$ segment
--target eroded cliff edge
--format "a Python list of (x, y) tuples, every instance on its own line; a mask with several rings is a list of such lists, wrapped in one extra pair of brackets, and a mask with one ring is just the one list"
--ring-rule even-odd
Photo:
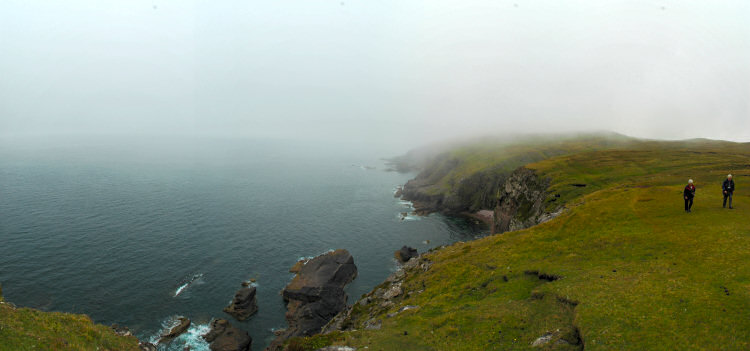
[(560, 195), (550, 193), (549, 188), (552, 179), (538, 176), (535, 171), (524, 167), (520, 167), (509, 175), (503, 186), (499, 191), (498, 199), (493, 212), (492, 233), (500, 233), (527, 228), (545, 222), (559, 215), (563, 210), (562, 204), (556, 202)]
[[(416, 157), (414, 153), (409, 153), (399, 159), (403, 169), (418, 172), (416, 176), (405, 184), (399, 193), (402, 199), (413, 202), (417, 214), (425, 215), (436, 212), (448, 215), (468, 215), (483, 219), (482, 215), (476, 216), (479, 211), (499, 211), (510, 210), (516, 218), (502, 218), (508, 223), (492, 227), (497, 230), (503, 227), (518, 229), (543, 221), (548, 214), (556, 213), (559, 208), (556, 195), (548, 192), (549, 179), (534, 179), (532, 174), (523, 168), (535, 163), (560, 156), (626, 147), (643, 147), (640, 140), (613, 133), (577, 133), (554, 135), (532, 135), (518, 136), (504, 140), (486, 139), (464, 144), (456, 144), (432, 154), (421, 152), (422, 158)], [(536, 213), (525, 212), (526, 200), (531, 204), (542, 202), (544, 206), (530, 206)], [(529, 194), (518, 194), (517, 190), (529, 190)], [(503, 197), (512, 201), (501, 204)], [(518, 206), (509, 207), (515, 201)], [(520, 211), (513, 211), (517, 207)]]
[(560, 196), (549, 191), (551, 179), (539, 176), (534, 170), (522, 166), (510, 172), (500, 170), (480, 171), (462, 179), (455, 191), (438, 193), (428, 190), (435, 185), (432, 172), (445, 173), (450, 172), (452, 167), (458, 166), (455, 162), (440, 163), (449, 169), (429, 169), (421, 173), (414, 179), (407, 182), (402, 191), (402, 198), (413, 202), (417, 213), (423, 215), (435, 212), (451, 215), (474, 215), (478, 213), (491, 211), (492, 217), (489, 224), (493, 234), (522, 229), (544, 222), (560, 214), (563, 208), (561, 203), (556, 202)]

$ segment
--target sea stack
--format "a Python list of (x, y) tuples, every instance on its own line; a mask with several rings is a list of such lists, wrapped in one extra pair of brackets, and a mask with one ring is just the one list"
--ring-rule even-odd
[(237, 291), (230, 305), (226, 307), (223, 311), (231, 315), (239, 321), (243, 321), (258, 311), (258, 306), (257, 308), (256, 286), (249, 286), (247, 287), (243, 287)]
[(326, 325), (335, 315), (346, 308), (347, 296), (343, 288), (357, 276), (357, 270), (352, 256), (347, 250), (339, 249), (316, 257), (306, 262), (299, 270), (296, 276), (282, 291), (282, 295), (287, 305), (286, 318), (289, 326), (284, 333), (277, 337), (268, 348), (268, 350), (280, 350), (285, 340), (293, 337), (314, 335), (320, 333), (322, 327)]

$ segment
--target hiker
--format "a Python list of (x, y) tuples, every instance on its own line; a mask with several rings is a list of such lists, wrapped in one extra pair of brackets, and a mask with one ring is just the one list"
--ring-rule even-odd
[(684, 189), (683, 193), (685, 204), (685, 210), (686, 214), (691, 212), (691, 208), (693, 204), (693, 197), (694, 199), (696, 189), (691, 178), (690, 180), (689, 178), (687, 186)]
[(727, 179), (723, 182), (722, 186), (723, 194), (723, 207), (726, 208), (727, 202), (727, 197), (729, 200), (729, 209), (733, 209), (732, 204), (733, 192), (735, 189), (735, 185), (732, 179), (732, 175), (730, 173), (727, 177)]

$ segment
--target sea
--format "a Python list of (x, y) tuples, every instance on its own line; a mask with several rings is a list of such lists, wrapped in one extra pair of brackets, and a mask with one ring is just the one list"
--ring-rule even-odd
[[(416, 174), (391, 171), (383, 159), (406, 153), (407, 149), (383, 143), (340, 142), (328, 140), (289, 140), (281, 138), (79, 136), (53, 137), (32, 136), (0, 139), (0, 282), (6, 302), (42, 310), (88, 314), (96, 323), (126, 325), (141, 340), (154, 342), (181, 315), (193, 321), (188, 332), (168, 343), (159, 343), (159, 350), (209, 350), (202, 336), (213, 318), (226, 318), (253, 337), (253, 350), (263, 350), (274, 337), (273, 331), (286, 327), (285, 306), (279, 291), (294, 277), (288, 270), (296, 261), (340, 248), (350, 250), (358, 270), (358, 276), (346, 289), (351, 304), (398, 268), (393, 253), (405, 244), (423, 252), (441, 245), (476, 239), (489, 234), (487, 227), (470, 219), (447, 217), (437, 214), (422, 217), (412, 214), (412, 204), (394, 197), (395, 190)], [(242, 323), (222, 312), (243, 282), (252, 280), (257, 288), (259, 312)]]

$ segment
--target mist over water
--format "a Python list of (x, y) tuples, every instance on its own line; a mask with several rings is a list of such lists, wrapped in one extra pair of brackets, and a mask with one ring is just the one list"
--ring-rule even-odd
[(446, 147), (437, 143), (488, 136), (495, 141), (516, 134), (610, 131), (640, 138), (750, 140), (750, 1), (584, 1), (580, 0), (282, 1), (261, 2), (233, 0), (67, 1), (5, 0), (0, 1), (0, 279), (6, 299), (22, 306), (88, 314), (97, 322), (130, 326), (142, 340), (152, 340), (180, 314), (193, 319), (193, 328), (173, 343), (206, 349), (199, 336), (213, 317), (227, 317), (222, 311), (244, 280), (257, 279), (260, 311), (247, 322), (233, 322), (252, 335), (256, 351), (268, 343), (273, 328), (284, 328), (284, 306), (278, 293), (293, 276), (287, 271), (295, 261), (340, 247), (350, 250), (360, 275), (348, 288), (350, 301), (382, 281), (394, 268), (393, 251), (407, 244), (422, 251), (441, 244), (487, 235), (487, 230), (464, 220), (439, 216), (400, 216), (410, 205), (393, 197), (393, 190), (415, 175), (385, 172), (382, 157), (396, 156), (423, 145), (414, 155), (432, 155)]
[[(468, 240), (488, 234), (485, 227), (465, 220), (439, 216), (399, 218), (401, 212), (409, 211), (408, 205), (393, 196), (394, 189), (414, 175), (386, 172), (381, 157), (399, 154), (388, 145), (365, 145), (284, 140), (184, 138), (59, 138), (50, 140), (4, 141), (0, 154), (0, 239), (0, 279), (6, 299), (19, 305), (54, 311), (85, 313), (101, 324), (116, 323), (130, 327), (143, 340), (154, 340), (176, 315), (185, 315), (193, 320), (191, 332), (172, 343), (175, 350), (183, 341), (198, 346), (200, 330), (213, 318), (227, 318), (254, 337), (253, 350), (261, 350), (272, 336), (271, 329), (285, 327), (283, 303), (279, 292), (293, 276), (288, 270), (300, 257), (315, 256), (331, 249), (344, 248), (352, 252), (360, 275), (347, 289), (351, 302), (380, 282), (396, 267), (392, 253), (404, 244), (423, 250), (458, 240)], [(252, 278), (257, 279), (259, 312), (245, 322), (236, 322), (222, 311), (242, 282)]]

